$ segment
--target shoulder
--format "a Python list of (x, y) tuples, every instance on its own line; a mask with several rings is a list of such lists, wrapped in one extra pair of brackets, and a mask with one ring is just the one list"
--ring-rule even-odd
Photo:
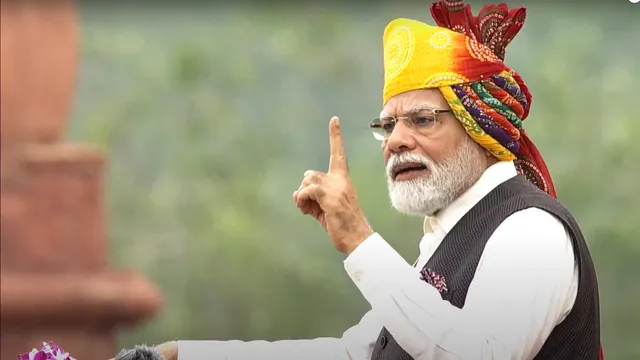
[(529, 208), (517, 212), (511, 215), (501, 223), (489, 239), (486, 250), (490, 252), (511, 254), (516, 257), (526, 258), (530, 260), (558, 261), (573, 266), (574, 258), (571, 236), (560, 219), (548, 212), (538, 208)]
[(543, 235), (546, 237), (564, 238), (569, 236), (568, 232), (561, 220), (552, 214), (542, 209), (532, 207), (518, 211), (509, 216), (499, 225), (494, 234), (496, 233), (508, 235), (510, 233), (516, 232), (521, 236), (538, 236)]

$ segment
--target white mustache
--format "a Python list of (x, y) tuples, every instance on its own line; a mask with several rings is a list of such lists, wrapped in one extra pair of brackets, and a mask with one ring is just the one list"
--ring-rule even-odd
[(431, 159), (425, 156), (421, 155), (414, 154), (406, 152), (403, 153), (392, 155), (389, 160), (386, 167), (386, 174), (388, 179), (392, 179), (393, 171), (397, 166), (402, 165), (408, 163), (418, 163), (424, 165), (428, 169), (433, 169), (434, 163)]

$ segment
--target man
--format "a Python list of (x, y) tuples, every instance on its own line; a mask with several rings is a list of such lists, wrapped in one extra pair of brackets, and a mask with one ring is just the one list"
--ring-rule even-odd
[(577, 360), (601, 358), (597, 280), (587, 245), (573, 217), (555, 199), (554, 187), (544, 161), (521, 127), (531, 105), (531, 94), (518, 74), (503, 63), (506, 46), (520, 30), (525, 18), (525, 9), (491, 5), (482, 9), (476, 18), (459, 0), (432, 3), (431, 12), (439, 27), (405, 19), (394, 19), (387, 27), (383, 37), (385, 77), (382, 116), (371, 125), (382, 144), (391, 203), (401, 213), (425, 216), (425, 235), (420, 244), (420, 258), (412, 267), (370, 226), (360, 208), (350, 180), (337, 117), (330, 120), (330, 163), (328, 172), (307, 171), (293, 198), (302, 212), (319, 220), (337, 249), (347, 255), (344, 268), (372, 307), (357, 325), (347, 330), (340, 339), (329, 338), (268, 342), (183, 341), (166, 343), (156, 348), (122, 352), (120, 359), (135, 358), (148, 350), (147, 358), (174, 360), (255, 359), (437, 359), (556, 359)]

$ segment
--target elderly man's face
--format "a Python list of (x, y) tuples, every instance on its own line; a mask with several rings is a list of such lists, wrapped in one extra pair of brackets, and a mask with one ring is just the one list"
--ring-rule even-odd
[[(398, 121), (390, 134), (382, 143), (390, 199), (393, 207), (406, 214), (431, 216), (448, 205), (476, 182), (492, 161), (483, 149), (468, 136), (462, 126), (452, 113), (436, 114), (435, 122), (428, 126), (409, 126), (407, 122)], [(384, 107), (381, 117), (389, 116), (402, 117), (423, 109), (440, 110), (449, 110), (447, 102), (437, 88), (405, 92), (391, 98)]]

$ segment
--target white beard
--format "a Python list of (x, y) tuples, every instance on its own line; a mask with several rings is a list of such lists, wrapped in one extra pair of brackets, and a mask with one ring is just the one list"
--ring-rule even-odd
[[(408, 215), (431, 216), (446, 207), (461, 195), (477, 181), (485, 170), (485, 165), (481, 161), (483, 154), (471, 138), (465, 137), (453, 155), (438, 164), (426, 156), (405, 152), (394, 155), (390, 158), (386, 168), (386, 175), (391, 205), (398, 211)], [(411, 162), (423, 164), (427, 169), (427, 173), (421, 177), (403, 181), (393, 181), (392, 176), (392, 169), (398, 165)]]

